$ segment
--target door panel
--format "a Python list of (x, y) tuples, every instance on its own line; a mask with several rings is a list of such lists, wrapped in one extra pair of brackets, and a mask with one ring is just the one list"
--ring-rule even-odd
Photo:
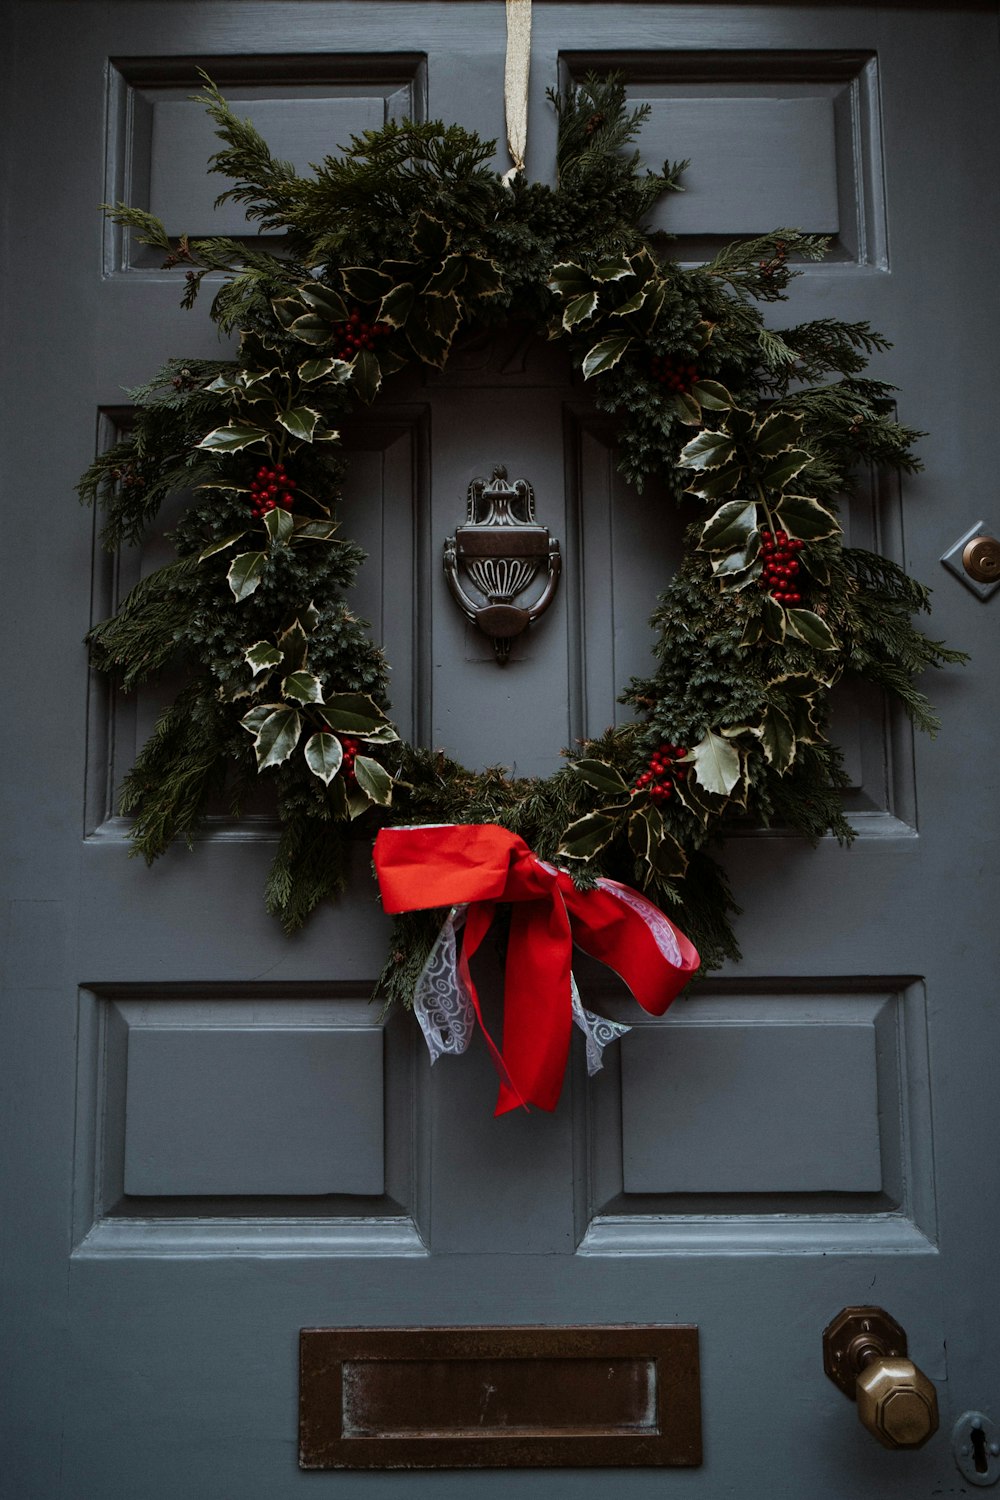
[[(308, 1476), (297, 1469), (297, 1342), (300, 1327), (696, 1323), (700, 1333), (704, 1465), (681, 1476), (634, 1468), (612, 1479), (625, 1500), (682, 1483), (699, 1497), (927, 1496), (955, 1486), (947, 1432), (963, 1410), (991, 1410), (998, 1342), (992, 1254), (999, 1226), (988, 1175), (999, 1142), (994, 1088), (996, 611), (939, 568), (940, 554), (987, 512), (995, 484), (989, 415), (999, 347), (986, 182), (996, 180), (996, 7), (625, 4), (613, 7), (535, 0), (528, 172), (551, 179), (556, 125), (543, 91), (613, 65), (651, 113), (640, 142), (649, 163), (691, 156), (685, 191), (656, 211), (688, 260), (730, 236), (789, 224), (833, 235), (831, 259), (806, 269), (773, 322), (867, 317), (896, 340), (874, 372), (899, 384), (901, 419), (927, 430), (923, 474), (861, 486), (848, 511), (849, 540), (883, 549), (936, 589), (932, 633), (974, 651), (972, 664), (929, 683), (946, 725), (932, 743), (866, 693), (841, 692), (837, 727), (854, 783), (845, 800), (858, 837), (850, 851), (747, 828), (726, 841), (744, 958), (651, 1022), (596, 965), (579, 966), (585, 999), (634, 1027), (592, 1080), (576, 1047), (558, 1111), (492, 1119), (495, 1074), (484, 1048), (430, 1070), (412, 1021), (368, 1004), (387, 933), (360, 843), (351, 895), (290, 939), (263, 912), (261, 894), (277, 831), (264, 801), (237, 825), (219, 811), (200, 838), (146, 870), (132, 860), (113, 794), (158, 711), (155, 692), (125, 702), (88, 677), (81, 637), (163, 553), (169, 516), (141, 548), (107, 559), (71, 491), (88, 458), (129, 421), (127, 391), (173, 354), (214, 357), (220, 348), (203, 312), (178, 309), (179, 283), (147, 251), (100, 223), (99, 202), (124, 197), (167, 215), (170, 230), (251, 232), (203, 171), (211, 133), (191, 94), (202, 66), (299, 163), (386, 119), (443, 117), (503, 138), (504, 7), (497, 3), (14, 0), (4, 122), (6, 404), (0, 410), (8, 491), (10, 662), (25, 667), (9, 754), (4, 1103), (12, 1204), (0, 1228), (10, 1347), (16, 1351), (8, 1473), (17, 1500), (284, 1498), (324, 1484), (342, 1496), (466, 1496), (462, 1472)], [(466, 344), (440, 378), (406, 377), (351, 430), (344, 526), (368, 551), (353, 603), (388, 650), (394, 716), (405, 734), (472, 763), (548, 774), (564, 746), (621, 718), (620, 691), (650, 663), (646, 614), (680, 555), (681, 521), (652, 484), (640, 497), (616, 473), (613, 431), (557, 352), (515, 329)], [(447, 597), (440, 548), (465, 515), (469, 483), (501, 463), (534, 486), (539, 518), (561, 541), (565, 573), (557, 602), (501, 669)], [(942, 1432), (919, 1454), (880, 1450), (821, 1371), (820, 1334), (840, 1306), (880, 1300), (909, 1332), (912, 1357), (938, 1384)], [(476, 1487), (509, 1500), (606, 1493), (607, 1472), (486, 1471)], [(497, 973), (483, 973), (486, 1009), (499, 1017)]]

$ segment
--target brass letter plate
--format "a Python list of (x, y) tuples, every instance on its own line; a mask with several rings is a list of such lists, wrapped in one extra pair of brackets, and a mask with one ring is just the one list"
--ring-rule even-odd
[(306, 1469), (334, 1469), (693, 1466), (701, 1464), (700, 1376), (697, 1326), (485, 1327), (385, 1329), (303, 1329), (300, 1334), (300, 1466)]

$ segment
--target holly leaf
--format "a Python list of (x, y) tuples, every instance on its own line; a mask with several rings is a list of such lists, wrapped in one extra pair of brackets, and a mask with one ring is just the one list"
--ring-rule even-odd
[(300, 670), (292, 673), (283, 680), (281, 687), (282, 695), (304, 705), (311, 703), (323, 703), (323, 687), (319, 679), (312, 673)]
[(354, 770), (358, 786), (370, 801), (382, 806), (391, 806), (393, 782), (391, 776), (380, 763), (368, 757), (357, 755), (354, 761)]
[(833, 651), (838, 649), (838, 642), (823, 619), (814, 612), (799, 608), (791, 608), (786, 611), (788, 627), (795, 636), (814, 649), (822, 651)]
[(306, 743), (304, 750), (305, 759), (310, 771), (328, 786), (340, 769), (343, 761), (343, 748), (339, 739), (335, 735), (321, 731), (312, 735)]
[(765, 596), (762, 602), (762, 608), (761, 621), (763, 632), (767, 639), (779, 645), (784, 643), (786, 632), (786, 620), (785, 613), (779, 604), (769, 596)]
[(597, 307), (598, 293), (592, 290), (574, 298), (568, 303), (563, 314), (562, 325), (564, 329), (570, 330), (578, 324), (588, 319)]
[(339, 527), (339, 523), (334, 521), (303, 520), (294, 522), (294, 531), (292, 537), (293, 544), (305, 541), (328, 541), (333, 539)]
[(827, 561), (821, 557), (817, 556), (811, 548), (799, 552), (799, 560), (801, 565), (817, 583), (824, 587), (829, 585), (831, 576)]
[(282, 660), (282, 653), (272, 644), (265, 641), (259, 641), (250, 647), (244, 652), (244, 656), (255, 677), (262, 671), (272, 669), (280, 664)]
[(689, 394), (682, 392), (676, 392), (672, 398), (673, 409), (683, 424), (691, 426), (700, 426), (702, 422), (702, 416), (701, 409), (697, 401)]
[(755, 436), (754, 447), (759, 456), (769, 458), (794, 447), (795, 443), (799, 440), (802, 416), (784, 412), (774, 412), (766, 417), (760, 425)]
[(282, 706), (269, 713), (260, 725), (254, 745), (259, 770), (278, 765), (288, 759), (297, 745), (301, 731), (301, 718), (297, 710)]
[(607, 844), (615, 834), (618, 818), (605, 812), (594, 812), (570, 824), (564, 832), (557, 854), (567, 859), (588, 860)]
[(395, 328), (403, 326), (410, 314), (416, 298), (416, 290), (412, 283), (406, 282), (392, 288), (381, 301), (377, 316), (377, 321), (386, 323)]
[(445, 295), (454, 292), (464, 279), (465, 273), (465, 256), (455, 253), (446, 257), (438, 269), (427, 282), (424, 288), (425, 293)]
[(499, 267), (495, 261), (479, 255), (464, 255), (465, 273), (462, 285), (463, 295), (467, 302), (472, 298), (489, 298), (498, 294), (503, 284), (502, 274)]
[(581, 266), (572, 262), (563, 262), (555, 265), (552, 269), (548, 283), (548, 287), (559, 296), (568, 299), (582, 296), (592, 289), (592, 276)]
[(803, 449), (792, 449), (781, 453), (765, 462), (759, 473), (760, 482), (767, 490), (780, 491), (811, 462), (811, 456)]
[(242, 538), (246, 534), (245, 530), (238, 533), (231, 534), (208, 545), (199, 555), (198, 559), (199, 563), (229, 548)]
[(594, 345), (584, 357), (582, 365), (582, 370), (585, 380), (598, 375), (614, 367), (620, 360), (633, 341), (631, 335), (614, 335), (605, 338)]
[(228, 570), (227, 577), (231, 589), (237, 601), (242, 601), (255, 591), (260, 583), (267, 555), (263, 552), (247, 552), (236, 557)]
[(393, 287), (393, 280), (391, 276), (382, 271), (367, 267), (356, 266), (341, 269), (341, 274), (348, 296), (362, 303), (380, 302)]
[(282, 653), (282, 659), (286, 673), (291, 673), (304, 669), (308, 648), (308, 637), (300, 621), (296, 619), (289, 627), (278, 636), (277, 644)]
[(731, 436), (725, 431), (707, 430), (700, 433), (683, 447), (678, 459), (678, 466), (703, 471), (720, 469), (731, 464), (736, 454), (736, 446)]
[(235, 452), (267, 438), (267, 432), (262, 428), (246, 425), (231, 423), (215, 429), (204, 437), (195, 447), (216, 452)]
[(627, 795), (629, 788), (617, 770), (610, 765), (598, 760), (585, 758), (571, 762), (571, 768), (589, 785), (600, 791), (616, 796)]
[(451, 238), (449, 230), (443, 222), (423, 212), (419, 212), (411, 234), (411, 241), (423, 261), (439, 260), (445, 255)]
[(264, 515), (264, 524), (272, 544), (281, 544), (286, 542), (293, 532), (294, 526), (293, 516), (280, 507), (275, 508)]
[(642, 286), (631, 296), (617, 306), (610, 310), (610, 316), (619, 317), (629, 316), (638, 313), (643, 307), (651, 289), (650, 283)]
[(593, 278), (599, 282), (604, 283), (619, 280), (634, 273), (634, 263), (625, 257), (620, 257), (599, 263), (593, 273)]
[(447, 295), (429, 295), (421, 299), (415, 306), (406, 325), (406, 335), (413, 350), (422, 361), (438, 368), (443, 368), (446, 362), (452, 339), (461, 319), (461, 308), (456, 296), (451, 293)]
[(324, 316), (329, 322), (334, 323), (346, 321), (348, 317), (348, 309), (342, 297), (330, 287), (317, 283), (310, 283), (298, 288), (299, 295), (310, 308)]
[(791, 536), (807, 541), (823, 539), (840, 533), (842, 529), (835, 515), (817, 501), (809, 497), (797, 495), (783, 495), (777, 507), (777, 516), (784, 530)]
[(309, 312), (295, 319), (287, 329), (288, 333), (302, 342), (319, 347), (330, 342), (332, 335), (331, 323), (319, 313)]
[(297, 368), (298, 378), (304, 383), (311, 383), (317, 380), (332, 376), (335, 383), (342, 383), (350, 377), (351, 363), (331, 356), (303, 361)]
[[(735, 500), (722, 505), (707, 522), (703, 529), (699, 545), (704, 551), (727, 552), (744, 547), (757, 527), (757, 507), (755, 502), (748, 503), (742, 500)], [(747, 557), (744, 566), (749, 562)]]
[(681, 763), (691, 764), (697, 782), (708, 791), (715, 794), (728, 797), (740, 779), (741, 767), (739, 755), (732, 745), (723, 737), (709, 730), (701, 741), (689, 750)]
[(369, 696), (361, 693), (345, 693), (330, 695), (322, 704), (322, 716), (333, 730), (338, 733), (366, 737), (370, 734), (383, 733), (389, 726), (384, 714)]
[(700, 497), (711, 500), (717, 499), (733, 490), (740, 482), (745, 472), (743, 464), (738, 462), (723, 468), (715, 469), (695, 480), (688, 488), (688, 492)]
[(352, 365), (352, 382), (360, 400), (367, 404), (373, 402), (381, 384), (381, 370), (378, 359), (371, 350), (362, 350), (356, 356)]
[(320, 413), (312, 408), (302, 406), (286, 410), (278, 414), (277, 420), (292, 436), (304, 442), (311, 443), (316, 428), (321, 419)]
[(708, 379), (700, 379), (691, 387), (691, 394), (706, 410), (725, 410), (731, 408), (734, 403), (734, 399), (730, 393), (721, 383)]
[(773, 703), (768, 706), (760, 733), (760, 737), (766, 759), (779, 774), (784, 774), (790, 767), (794, 761), (796, 753), (796, 740), (792, 722), (786, 713)]

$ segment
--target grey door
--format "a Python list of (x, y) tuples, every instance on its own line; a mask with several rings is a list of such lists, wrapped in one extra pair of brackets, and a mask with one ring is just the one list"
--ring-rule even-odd
[[(996, 985), (996, 611), (940, 567), (939, 556), (978, 521), (1000, 525), (992, 435), (998, 332), (991, 222), (997, 176), (996, 6), (535, 5), (528, 172), (551, 174), (555, 125), (543, 90), (613, 64), (654, 108), (643, 143), (651, 161), (690, 155), (689, 192), (669, 205), (680, 254), (694, 259), (719, 238), (791, 223), (833, 235), (832, 257), (796, 282), (792, 316), (866, 318), (896, 340), (877, 372), (899, 384), (903, 419), (928, 431), (922, 475), (872, 490), (851, 515), (852, 539), (878, 543), (936, 589), (933, 630), (974, 657), (930, 685), (946, 721), (937, 741), (920, 740), (866, 698), (844, 699), (839, 733), (854, 772), (852, 850), (747, 833), (727, 846), (746, 959), (629, 1036), (592, 1083), (578, 1055), (556, 1114), (491, 1118), (492, 1070), (482, 1050), (429, 1071), (412, 1025), (368, 1005), (386, 934), (374, 899), (356, 894), (290, 941), (264, 916), (259, 897), (274, 835), (265, 810), (145, 869), (132, 860), (112, 793), (157, 705), (111, 701), (88, 677), (81, 636), (160, 545), (106, 564), (72, 492), (76, 475), (128, 416), (125, 394), (169, 355), (216, 352), (205, 319), (178, 310), (178, 282), (102, 228), (96, 204), (115, 195), (150, 204), (174, 231), (211, 229), (210, 190), (199, 177), (211, 137), (189, 95), (203, 65), (288, 156), (304, 162), (390, 115), (445, 117), (502, 137), (503, 6), (493, 3), (10, 2), (4, 129), (4, 464), (8, 692), (4, 1144), (11, 1188), (2, 1227), (7, 1441), (3, 1488), (14, 1500), (275, 1500), (299, 1494), (405, 1496), (626, 1496), (929, 1496), (958, 1489), (948, 1431), (962, 1412), (998, 1410)], [(352, 524), (370, 551), (359, 600), (395, 663), (394, 708), (404, 730), (470, 761), (548, 771), (563, 744), (612, 720), (617, 691), (648, 659), (644, 614), (678, 544), (614, 475), (613, 439), (556, 361), (502, 338), (374, 411), (357, 436)], [(696, 1323), (700, 1331), (705, 1463), (694, 1471), (305, 1474), (296, 1467), (297, 1333), (305, 1326)], [(568, 573), (558, 606), (502, 676), (454, 614), (440, 572), (440, 545), (462, 517), (467, 483), (499, 461), (534, 483), (544, 524), (563, 539)], [(841, 1306), (872, 1301), (897, 1317), (942, 1403), (941, 1433), (916, 1454), (880, 1449), (823, 1374), (819, 1335)], [(587, 993), (626, 1014), (597, 971)]]

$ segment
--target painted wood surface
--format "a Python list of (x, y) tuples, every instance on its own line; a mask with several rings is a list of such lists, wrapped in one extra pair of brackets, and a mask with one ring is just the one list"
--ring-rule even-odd
[[(135, 570), (156, 566), (159, 543), (109, 566), (72, 494), (76, 475), (127, 414), (126, 390), (172, 353), (216, 354), (207, 320), (178, 310), (178, 281), (100, 223), (101, 200), (144, 193), (198, 231), (221, 180), (189, 180), (207, 137), (186, 99), (202, 65), (296, 156), (395, 111), (447, 117), (502, 139), (503, 6), (497, 3), (12, 0), (3, 120), (6, 585), (16, 729), (6, 766), (6, 987), (0, 1016), (7, 1210), (2, 1220), (8, 1492), (19, 1500), (284, 1500), (324, 1483), (349, 1500), (467, 1496), (462, 1472), (313, 1477), (296, 1469), (296, 1350), (300, 1327), (689, 1322), (700, 1327), (705, 1463), (676, 1480), (705, 1500), (929, 1496), (957, 1485), (946, 1433), (962, 1410), (990, 1410), (997, 1386), (996, 1160), (996, 602), (983, 604), (940, 567), (939, 556), (981, 516), (999, 525), (992, 432), (999, 341), (995, 287), (996, 7), (535, 3), (528, 173), (552, 178), (555, 122), (543, 92), (596, 66), (621, 65), (634, 98), (654, 104), (645, 150), (694, 159), (672, 224), (692, 258), (768, 211), (836, 234), (832, 258), (797, 281), (787, 318), (868, 318), (896, 341), (875, 372), (899, 384), (903, 420), (927, 430), (924, 473), (864, 495), (850, 522), (936, 589), (933, 632), (973, 651), (973, 662), (928, 684), (946, 719), (938, 740), (921, 740), (861, 697), (842, 705), (858, 839), (851, 850), (747, 833), (727, 843), (745, 959), (654, 1026), (640, 1026), (592, 1083), (578, 1053), (557, 1113), (492, 1120), (493, 1070), (482, 1050), (429, 1071), (413, 1027), (366, 1004), (386, 936), (360, 850), (355, 894), (289, 941), (259, 903), (274, 830), (263, 811), (145, 869), (132, 861), (112, 793), (157, 703), (117, 704), (88, 676), (81, 637)], [(617, 693), (648, 658), (645, 614), (680, 550), (675, 520), (654, 491), (632, 495), (613, 471), (613, 433), (548, 350), (495, 341), (434, 382), (412, 380), (357, 426), (347, 525), (369, 549), (358, 598), (394, 661), (393, 698), (403, 731), (474, 761), (548, 772), (566, 743), (615, 719)], [(463, 514), (468, 483), (500, 461), (535, 484), (540, 518), (562, 541), (566, 574), (559, 602), (501, 675), (447, 599), (439, 549)], [(822, 1373), (819, 1334), (839, 1307), (873, 1299), (907, 1327), (912, 1355), (939, 1387), (943, 1431), (919, 1454), (881, 1451)], [(475, 1486), (496, 1500), (662, 1494), (663, 1474), (480, 1473)], [(581, 969), (585, 994), (620, 1019), (635, 1019), (604, 973)]]

